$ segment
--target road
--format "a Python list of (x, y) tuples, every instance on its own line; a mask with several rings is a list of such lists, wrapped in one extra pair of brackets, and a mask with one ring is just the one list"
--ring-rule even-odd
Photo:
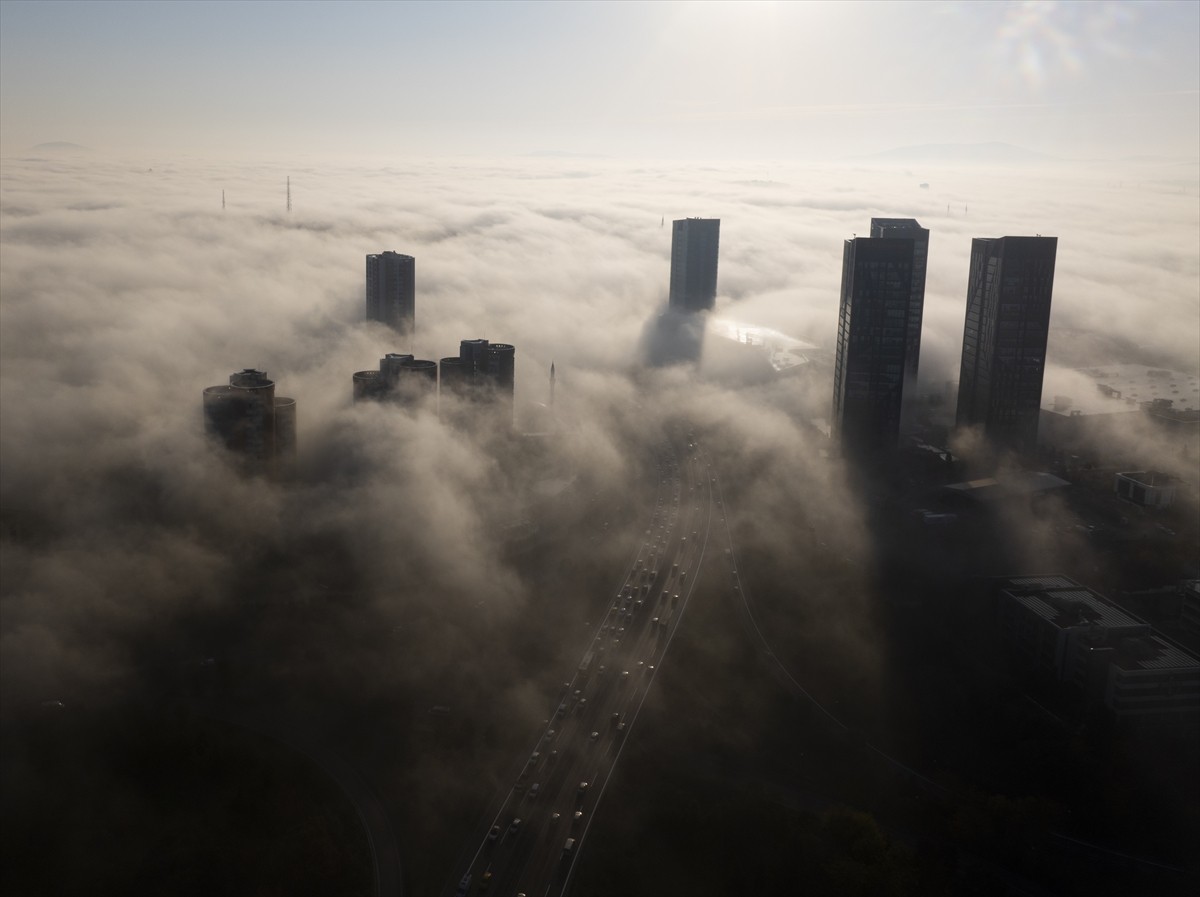
[(659, 457), (657, 501), (644, 538), (615, 590), (609, 596), (570, 681), (566, 682), (527, 754), (516, 759), (511, 788), (497, 798), (472, 839), (444, 892), (448, 895), (488, 894), (554, 897), (564, 894), (609, 780), (686, 609), (706, 547), (713, 514), (713, 499), (707, 462), (695, 441), (687, 441), (681, 457), (668, 447)]

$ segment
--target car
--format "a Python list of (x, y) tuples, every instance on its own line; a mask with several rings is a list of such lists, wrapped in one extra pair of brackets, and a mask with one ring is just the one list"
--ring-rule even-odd
[(572, 822), (574, 824), (580, 823), (584, 815), (582, 810), (576, 810), (573, 815)]
[(492, 826), (488, 836), (488, 841), (495, 842), (498, 838), (500, 834), (500, 826), (496, 824)]
[(554, 765), (557, 759), (558, 754), (558, 750), (553, 750), (549, 752), (548, 759), (548, 765)]
[(562, 854), (564, 858), (569, 857), (572, 853), (576, 842), (576, 838), (567, 838), (564, 844)]
[(558, 812), (552, 812), (550, 818), (552, 822), (556, 822), (561, 818), (561, 814)]
[(530, 756), (527, 762), (527, 766), (531, 767), (537, 764), (541, 756), (539, 751), (534, 751)]
[(621, 680), (626, 682), (629, 678), (630, 674), (628, 670), (624, 670), (621, 675)]
[(484, 872), (480, 881), (480, 891), (487, 890), (490, 884), (493, 874), (490, 869)]
[(472, 879), (471, 875), (468, 873), (463, 876), (456, 891), (456, 897), (467, 897), (470, 890)]
[(531, 787), (529, 792), (529, 796), (531, 800), (536, 799), (539, 793), (540, 789), (540, 783), (534, 783)]
[(515, 817), (509, 827), (509, 834), (515, 835), (519, 832), (522, 822), (522, 821), (519, 817)]
[(594, 731), (589, 735), (590, 740), (594, 742), (598, 740), (600, 734), (599, 731)]
[(577, 794), (579, 797), (583, 797), (589, 788), (589, 783), (586, 781), (581, 781), (579, 785), (577, 790)]

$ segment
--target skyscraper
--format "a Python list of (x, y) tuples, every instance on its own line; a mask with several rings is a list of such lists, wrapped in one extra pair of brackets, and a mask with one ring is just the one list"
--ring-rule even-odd
[(1029, 452), (1036, 445), (1057, 244), (1057, 237), (1010, 237), (973, 239), (957, 409), (957, 426), (982, 425), (985, 435), (996, 445)]
[(712, 309), (715, 302), (717, 279), (720, 219), (689, 218), (673, 221), (669, 306), (673, 310), (694, 312)]
[(293, 398), (275, 396), (275, 384), (264, 372), (254, 369), (244, 369), (229, 376), (229, 385), (209, 386), (203, 392), (203, 408), (206, 433), (237, 456), (248, 470), (259, 472), (276, 469), (279, 463), (289, 461), (295, 456), (296, 440), (296, 404)]
[(895, 238), (857, 238), (845, 241), (833, 399), (832, 434), (848, 454), (862, 456), (897, 447), (906, 357), (908, 311), (912, 293), (914, 240)]
[(919, 364), (921, 332), (928, 252), (929, 232), (914, 219), (882, 218), (871, 218), (871, 238), (901, 238), (912, 239), (914, 244), (911, 293), (906, 328), (906, 353), (904, 377), (904, 393), (909, 403), (915, 398)]
[(384, 323), (401, 333), (411, 333), (415, 326), (415, 259), (411, 256), (400, 254), (393, 251), (366, 255), (366, 319)]

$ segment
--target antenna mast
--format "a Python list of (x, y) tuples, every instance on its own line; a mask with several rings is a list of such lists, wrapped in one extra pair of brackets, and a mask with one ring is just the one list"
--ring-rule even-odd
[(290, 176), (287, 177), (286, 198), (286, 210), (290, 213), (292, 209), (292, 203), (290, 189)]

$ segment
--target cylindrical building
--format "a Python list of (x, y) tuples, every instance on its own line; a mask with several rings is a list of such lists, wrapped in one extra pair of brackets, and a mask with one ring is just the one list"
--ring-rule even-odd
[(381, 376), (381, 372), (377, 370), (365, 370), (354, 373), (352, 378), (353, 392), (353, 398), (355, 402), (377, 400), (383, 396), (385, 389), (385, 384)]
[(387, 353), (380, 361), (380, 375), (383, 381), (383, 389), (385, 393), (397, 387), (401, 374), (401, 367), (414, 360), (414, 356), (410, 354), (394, 353)]
[(296, 403), (295, 398), (276, 396), (274, 402), (275, 458), (278, 463), (286, 464), (294, 461), (296, 453)]
[(295, 452), (295, 400), (274, 396), (275, 384), (264, 372), (250, 368), (231, 374), (229, 385), (208, 386), (203, 392), (203, 406), (206, 432), (228, 450), (237, 454), (253, 469), (264, 470), (270, 467), (282, 451), (289, 455)]
[(470, 381), (470, 370), (467, 363), (459, 356), (449, 356), (441, 359), (439, 363), (440, 367), (440, 389), (442, 394), (453, 394), (461, 396), (465, 391)]
[(402, 404), (411, 406), (431, 398), (436, 398), (438, 365), (433, 360), (410, 359), (398, 368), (399, 377), (390, 397)]

